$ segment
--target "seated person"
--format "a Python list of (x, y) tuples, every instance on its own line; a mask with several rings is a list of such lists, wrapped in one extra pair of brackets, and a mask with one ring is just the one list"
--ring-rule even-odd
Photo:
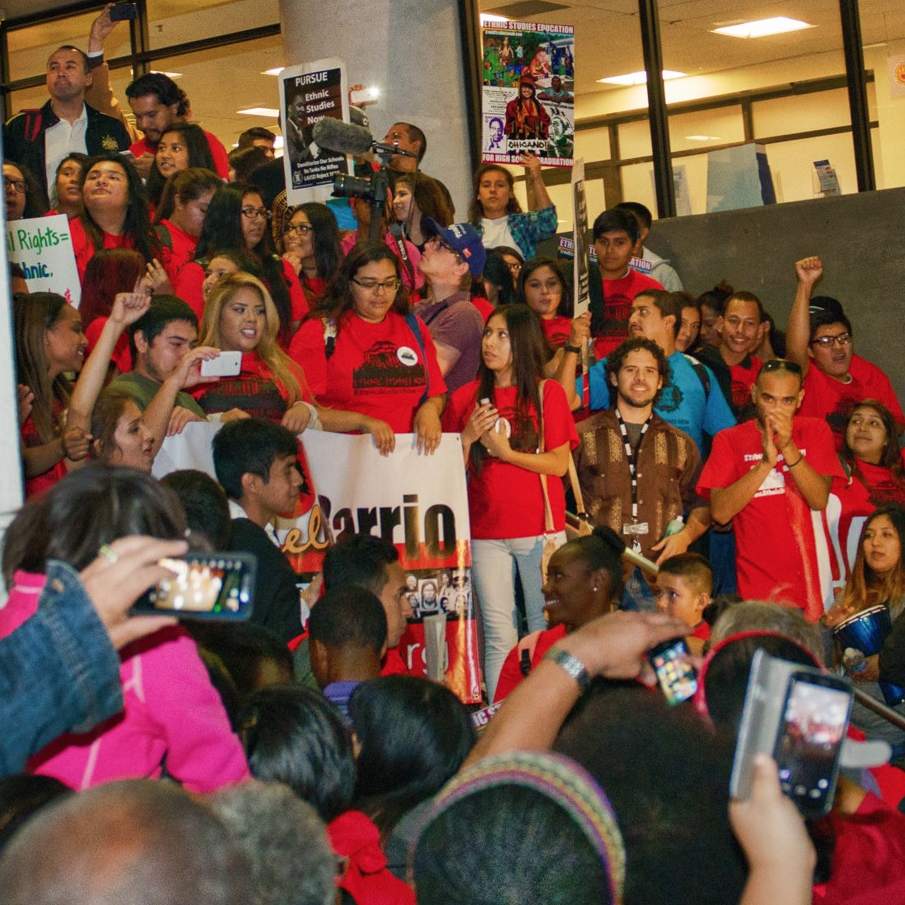
[(712, 600), (713, 572), (709, 563), (702, 555), (690, 551), (669, 558), (660, 564), (655, 593), (658, 610), (687, 623), (693, 630), (686, 638), (689, 649), (693, 655), (701, 655), (706, 641), (710, 635), (710, 626), (703, 619), (703, 612)]
[(278, 515), (292, 514), (298, 501), (302, 480), (298, 465), (296, 439), (288, 429), (263, 419), (242, 419), (225, 424), (213, 439), (213, 459), (217, 479), (226, 492), (233, 518), (229, 550), (255, 554), (258, 561), (251, 621), (272, 631), (286, 642), (301, 632), (300, 599), (296, 584), (297, 576), (282, 553), (273, 524)]
[(387, 622), (380, 600), (370, 591), (356, 586), (348, 586), (329, 592), (313, 606), (309, 622), (311, 667), (318, 684), (327, 699), (336, 705), (347, 719), (349, 714), (348, 703), (355, 688), (361, 683), (379, 677), (381, 660), (386, 650)]

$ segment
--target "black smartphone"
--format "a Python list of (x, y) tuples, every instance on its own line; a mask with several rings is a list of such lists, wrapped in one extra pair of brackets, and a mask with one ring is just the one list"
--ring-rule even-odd
[(137, 7), (132, 2), (115, 3), (111, 9), (109, 14), (111, 21), (117, 21), (132, 20), (137, 17)]
[(821, 816), (827, 813), (832, 805), (839, 768), (841, 748), (846, 735), (852, 701), (852, 692), (844, 681), (834, 676), (795, 671), (789, 679), (773, 756), (777, 763), (781, 788), (795, 803), (804, 816)]
[(188, 554), (184, 557), (161, 559), (160, 564), (174, 574), (147, 591), (131, 608), (131, 615), (171, 615), (179, 618), (215, 621), (245, 621), (251, 616), (253, 605), (253, 593), (257, 563), (254, 555), (230, 552)]
[(684, 638), (678, 638), (658, 644), (648, 652), (648, 659), (654, 670), (661, 688), (669, 704), (674, 705), (687, 700), (694, 695), (697, 689), (697, 673), (689, 659), (690, 652)]

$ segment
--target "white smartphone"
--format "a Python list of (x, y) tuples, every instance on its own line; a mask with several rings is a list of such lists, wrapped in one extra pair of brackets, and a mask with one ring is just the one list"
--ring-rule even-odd
[(237, 351), (221, 351), (217, 358), (202, 361), (200, 371), (201, 376), (206, 377), (212, 376), (221, 377), (236, 376), (240, 373), (242, 353)]

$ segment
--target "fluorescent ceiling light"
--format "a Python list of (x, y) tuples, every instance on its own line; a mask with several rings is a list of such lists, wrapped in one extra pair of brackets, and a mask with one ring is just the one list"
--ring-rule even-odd
[(709, 135), (698, 134), (696, 135), (689, 135), (685, 136), (686, 140), (695, 141), (722, 141), (722, 137)]
[[(601, 83), (628, 86), (646, 84), (647, 80), (647, 75), (645, 71), (639, 71), (616, 76), (600, 78), (596, 82)], [(664, 80), (669, 80), (686, 77), (687, 73), (669, 70), (662, 70), (662, 76)]]
[(712, 29), (713, 33), (745, 39), (763, 37), (816, 27), (803, 21), (782, 16), (755, 20)]
[(174, 80), (182, 77), (182, 73), (176, 72), (165, 71), (155, 70), (151, 71), (158, 74), (162, 74)]
[(498, 22), (505, 22), (510, 21), (505, 17), (500, 15), (485, 13), (480, 13), (480, 22), (483, 24)]
[(259, 107), (250, 107), (236, 111), (238, 114), (265, 117), (273, 119), (277, 118), (279, 115), (280, 109)]
[(262, 72), (261, 74), (273, 76), (279, 76), (285, 67), (279, 66), (280, 67), (275, 67)]

